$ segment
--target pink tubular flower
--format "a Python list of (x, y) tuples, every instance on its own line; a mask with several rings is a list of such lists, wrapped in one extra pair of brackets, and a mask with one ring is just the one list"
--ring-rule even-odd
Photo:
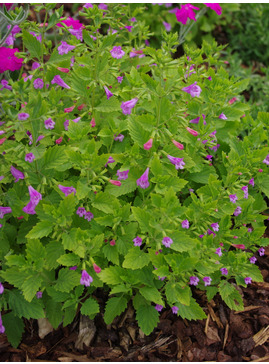
[(10, 90), (11, 92), (12, 88), (12, 87), (8, 85), (8, 81), (6, 80), (2, 80), (1, 83), (2, 87), (3, 86), (0, 90), (0, 91), (4, 89)]
[(108, 99), (113, 96), (113, 92), (112, 94), (109, 89), (105, 86), (104, 87), (107, 98)]
[(172, 140), (172, 141), (175, 146), (181, 150), (185, 149), (184, 148), (184, 145), (174, 140)]
[(94, 215), (89, 211), (87, 211), (84, 216), (84, 220), (85, 219), (90, 222), (94, 217)]
[(67, 68), (57, 67), (58, 70), (65, 73), (69, 73), (71, 71)]
[(126, 180), (128, 177), (129, 170), (123, 171), (117, 170), (118, 181), (119, 180)]
[(11, 166), (10, 170), (12, 175), (13, 175), (14, 178), (15, 176), (15, 183), (19, 181), (19, 179), (23, 179), (25, 178), (24, 173), (16, 169), (15, 167)]
[(138, 235), (137, 237), (133, 239), (134, 245), (135, 246), (141, 246), (142, 244), (142, 237), (141, 239)]
[(169, 237), (164, 237), (162, 241), (162, 243), (165, 247), (170, 248), (170, 247), (173, 242), (173, 240)]
[(44, 123), (46, 129), (50, 129), (50, 130), (54, 129), (55, 123), (50, 117), (49, 119), (45, 120)]
[(57, 144), (60, 144), (62, 142), (63, 138), (64, 137), (60, 137), (60, 138), (55, 140), (56, 145)]
[(225, 120), (227, 120), (228, 119), (224, 113), (221, 113), (218, 118)]
[(254, 178), (252, 178), (249, 180), (249, 184), (253, 186), (254, 188)]
[(148, 174), (149, 176), (149, 168), (146, 169), (146, 170), (138, 180), (137, 178), (137, 186), (143, 188), (141, 189), (145, 189), (149, 187)]
[(245, 249), (245, 245), (243, 244), (231, 244), (233, 247), (244, 250)]
[(86, 270), (82, 270), (82, 276), (81, 274), (80, 284), (86, 286), (84, 287), (89, 287), (92, 282), (93, 282), (93, 278), (88, 274)]
[(126, 53), (122, 50), (121, 46), (114, 46), (112, 50), (110, 52), (112, 57), (117, 59), (121, 59), (125, 54)]
[(200, 9), (190, 4), (184, 4), (186, 5), (181, 5), (181, 8), (177, 10), (175, 14), (178, 21), (185, 25), (188, 19), (188, 18), (193, 20), (196, 21), (195, 15), (196, 15), (193, 9), (198, 10)]
[(251, 264), (255, 264), (255, 263), (257, 260), (258, 259), (254, 256), (253, 256), (249, 258), (249, 260)]
[(34, 70), (40, 67), (41, 66), (40, 63), (36, 62), (33, 62), (32, 66), (32, 70)]
[(114, 239), (110, 241), (110, 246), (115, 246), (116, 244), (115, 240)]
[[(7, 38), (6, 39), (5, 43), (9, 46), (13, 46), (16, 38), (15, 35), (21, 31), (20, 27), (17, 25), (15, 25), (11, 31), (11, 32)], [(10, 29), (11, 25), (8, 25), (7, 28)]]
[(152, 148), (153, 140), (152, 138), (148, 140), (144, 145), (144, 149), (147, 150), (148, 150)]
[(248, 185), (244, 186), (241, 188), (244, 193), (244, 198), (248, 199), (248, 186), (246, 186)]
[(125, 102), (122, 102), (121, 106), (123, 114), (126, 115), (132, 114), (131, 113), (132, 109), (133, 109), (138, 101), (138, 98), (134, 98), (130, 100)]
[(91, 127), (95, 127), (96, 125), (95, 119), (93, 117), (90, 123)]
[(117, 79), (118, 83), (120, 83), (121, 84), (123, 80), (123, 77), (122, 76), (118, 76)]
[(19, 51), (17, 48), (12, 49), (10, 48), (4, 47), (0, 47), (0, 73), (2, 73), (8, 70), (11, 71), (19, 70), (21, 68), (23, 60), (22, 58), (17, 58), (14, 54)]
[(116, 180), (109, 180), (110, 183), (116, 186), (121, 186), (121, 182)]
[(51, 82), (51, 84), (56, 84), (64, 88), (70, 89), (70, 86), (67, 85), (60, 76), (61, 75), (56, 75)]
[(172, 308), (172, 312), (173, 314), (177, 314), (179, 309), (177, 306), (173, 306)]
[[(264, 164), (269, 165), (269, 153), (263, 161), (263, 163), (266, 163)], [(260, 170), (259, 169), (259, 171), (260, 171)], [(261, 171), (262, 171), (262, 170), (261, 169)]]
[(26, 161), (27, 161), (31, 163), (34, 161), (35, 157), (33, 153), (28, 153), (27, 155), (26, 153), (25, 160)]
[(216, 249), (215, 254), (217, 254), (220, 258), (222, 256), (222, 252), (220, 247)]
[(74, 196), (76, 194), (76, 190), (73, 186), (69, 187), (66, 187), (62, 185), (58, 185), (58, 187), (65, 195), (66, 196), (67, 196), (73, 192), (74, 192)]
[(0, 312), (0, 334), (3, 334), (5, 331), (5, 327), (3, 326), (1, 314)]
[(38, 291), (36, 294), (37, 299), (38, 299), (42, 298), (43, 292), (42, 291)]
[(133, 27), (134, 26), (126, 26), (123, 28), (126, 28), (130, 33), (131, 31)]
[(0, 281), (0, 294), (3, 294), (4, 290), (4, 287)]
[(86, 104), (82, 104), (78, 106), (78, 109), (79, 111), (88, 106)]
[(101, 268), (94, 263), (93, 262), (93, 266), (95, 273), (99, 274), (101, 272)]
[(220, 15), (222, 14), (222, 10), (221, 6), (217, 3), (204, 3), (204, 5), (205, 5), (216, 12), (218, 14), (216, 15)]
[(237, 194), (232, 194), (234, 195), (229, 195), (230, 200), (232, 203), (236, 203), (237, 199), (238, 199), (236, 195)]
[(67, 53), (75, 48), (75, 46), (72, 46), (68, 44), (64, 41), (61, 41), (61, 44), (59, 45), (57, 49), (58, 49), (58, 53), (61, 55), (65, 54), (69, 54)]
[(188, 127), (185, 129), (191, 134), (194, 136), (198, 136), (198, 132)]
[(197, 85), (197, 81), (194, 82), (194, 83), (188, 86), (181, 89), (183, 91), (188, 93), (193, 97), (199, 97), (201, 92), (202, 92), (202, 89)]
[(42, 197), (41, 193), (40, 193), (31, 186), (28, 186), (28, 189), (30, 197), (30, 201), (23, 209), (24, 212), (28, 214), (34, 214), (36, 213), (35, 208), (42, 199)]
[(9, 207), (0, 206), (0, 218), (3, 218), (5, 214), (12, 213), (12, 209)]

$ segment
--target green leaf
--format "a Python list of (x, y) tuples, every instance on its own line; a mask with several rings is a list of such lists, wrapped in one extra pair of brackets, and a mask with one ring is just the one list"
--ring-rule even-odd
[(132, 206), (132, 212), (134, 216), (134, 217), (139, 224), (140, 228), (142, 233), (145, 233), (149, 231), (150, 229), (150, 225), (149, 225), (151, 217), (151, 214), (145, 210), (138, 207), (136, 207)]
[(106, 244), (103, 248), (102, 250), (104, 254), (104, 255), (108, 260), (117, 265), (119, 264), (119, 257), (118, 252), (116, 246), (111, 246), (110, 244)]
[(208, 180), (211, 174), (217, 177), (217, 176), (213, 167), (211, 166), (204, 165), (202, 171), (194, 173), (192, 173), (189, 175), (189, 179), (193, 181), (201, 184), (205, 184), (208, 183)]
[(144, 287), (140, 289), (139, 290), (140, 294), (146, 299), (149, 301), (151, 301), (157, 304), (163, 305), (164, 307), (164, 301), (163, 303), (162, 297), (159, 291), (154, 287)]
[(120, 102), (117, 100), (115, 96), (107, 100), (108, 99), (103, 100), (99, 105), (95, 107), (95, 110), (100, 112), (105, 113), (115, 112), (121, 110), (120, 106)]
[(55, 289), (60, 291), (63, 292), (70, 292), (75, 286), (79, 285), (80, 281), (80, 276), (77, 272), (73, 271), (70, 270), (66, 268), (62, 268), (59, 272), (59, 275), (55, 285)]
[(219, 292), (222, 298), (227, 305), (230, 309), (238, 311), (239, 310), (243, 310), (244, 307), (243, 300), (238, 290), (232, 285), (228, 282), (224, 280), (222, 280), (219, 285)]
[(15, 269), (14, 266), (13, 268), (7, 269), (4, 271), (0, 271), (0, 274), (4, 279), (5, 280), (16, 287), (21, 289), (24, 282), (29, 276), (29, 273), (27, 272), (18, 270), (18, 268)]
[(138, 144), (142, 149), (143, 147), (143, 145), (150, 139), (151, 133), (150, 131), (145, 130), (141, 124), (137, 122), (136, 121), (134, 118), (130, 118), (128, 122), (128, 129), (131, 137), (134, 142), (138, 143)]
[(45, 153), (44, 155), (44, 159), (42, 169), (57, 169), (57, 167), (61, 166), (67, 162), (69, 160), (68, 159), (65, 153), (65, 148), (57, 146), (53, 146), (55, 147), (48, 148)]
[(68, 324), (72, 323), (72, 322), (74, 319), (76, 315), (76, 306), (69, 306), (71, 307), (67, 307), (64, 311), (64, 314), (63, 327), (67, 326)]
[(88, 315), (88, 316), (97, 314), (99, 311), (99, 306), (98, 302), (94, 299), (93, 298), (89, 298), (84, 302), (82, 304), (81, 309), (81, 313), (84, 315)]
[(60, 263), (60, 264), (68, 267), (78, 265), (80, 261), (80, 259), (76, 254), (72, 253), (68, 253), (61, 256), (57, 259), (57, 262)]
[(41, 221), (37, 223), (33, 228), (26, 236), (27, 238), (32, 239), (38, 239), (47, 236), (52, 232), (53, 228), (53, 226), (51, 222), (49, 221)]
[(105, 308), (104, 319), (105, 323), (107, 324), (111, 324), (115, 317), (121, 314), (127, 307), (127, 299), (124, 297), (113, 297), (108, 300)]
[(48, 287), (47, 286), (46, 290), (49, 296), (56, 302), (63, 302), (67, 300), (70, 296), (70, 293), (62, 292), (55, 290), (54, 287), (50, 287), (52, 286)]
[(90, 37), (89, 32), (88, 30), (84, 29), (82, 31), (83, 35), (83, 39), (86, 44), (92, 49), (96, 48), (95, 47), (93, 39)]
[(195, 300), (191, 296), (190, 300), (190, 304), (191, 305), (187, 306), (179, 302), (176, 302), (175, 305), (176, 306), (179, 308), (178, 313), (178, 315), (182, 317), (182, 319), (193, 320), (201, 320), (207, 317), (203, 310)]
[(27, 319), (33, 318), (34, 319), (44, 318), (45, 317), (43, 307), (42, 309), (41, 303), (36, 299), (31, 302), (27, 302), (24, 298), (20, 291), (16, 290), (10, 290), (8, 291), (9, 299), (9, 306), (12, 310), (16, 316), (21, 317), (19, 318), (23, 317)]
[(44, 280), (40, 277), (35, 275), (26, 279), (23, 284), (22, 287), (23, 294), (25, 298), (28, 302), (31, 302), (34, 297), (39, 289), (43, 281)]
[(99, 278), (105, 283), (109, 285), (116, 285), (121, 283), (124, 282), (124, 277), (125, 271), (123, 268), (116, 266), (111, 266), (108, 268), (106, 268), (99, 273)]
[(102, 38), (102, 42), (101, 47), (102, 50), (107, 48), (108, 47), (112, 46), (112, 44), (113, 44), (115, 40), (117, 35), (116, 34), (112, 34)]
[(4, 324), (5, 329), (5, 333), (7, 336), (8, 340), (13, 347), (17, 348), (21, 340), (23, 332), (24, 332), (24, 324), (23, 319), (18, 317), (13, 314), (13, 311), (2, 316), (3, 326)]
[(190, 304), (191, 292), (191, 291), (189, 286), (181, 287), (179, 283), (173, 282), (168, 282), (165, 287), (165, 291), (167, 299), (170, 303), (180, 302), (181, 303), (188, 306)]
[(48, 299), (46, 302), (46, 316), (49, 321), (55, 330), (56, 330), (62, 321), (63, 317), (63, 312), (61, 315), (62, 305), (58, 302), (56, 302), (52, 299)]
[(57, 211), (57, 212), (60, 216), (64, 216), (69, 217), (67, 216), (72, 216), (75, 210), (76, 203), (76, 199), (73, 193), (66, 196), (65, 196), (63, 200), (61, 202)]
[(172, 245), (171, 243), (171, 249), (179, 252), (190, 251), (196, 248), (196, 244), (199, 243), (196, 239), (191, 238), (188, 234), (185, 233), (180, 231), (176, 231), (175, 233), (170, 234), (171, 239), (172, 237), (173, 243)]
[(89, 196), (89, 194), (91, 190), (92, 189), (85, 184), (81, 183), (81, 181), (78, 181), (76, 190), (77, 192), (77, 194), (76, 195), (79, 200), (84, 199), (88, 194)]
[(123, 268), (129, 268), (133, 270), (142, 268), (147, 265), (150, 261), (150, 260), (149, 256), (138, 247), (132, 247), (129, 251), (125, 257), (125, 259), (122, 265)]
[(31, 55), (32, 58), (40, 58), (42, 54), (42, 47), (41, 43), (37, 40), (37, 38), (24, 29), (22, 32), (23, 43), (29, 51)]
[(153, 306), (149, 305), (142, 305), (137, 309), (136, 316), (139, 326), (145, 335), (149, 335), (154, 329), (157, 325), (159, 321), (159, 315), (157, 311)]
[(118, 201), (115, 201), (114, 197), (109, 194), (110, 193), (102, 192), (98, 192), (95, 197), (95, 199), (92, 205), (99, 210), (104, 212), (113, 214), (114, 210), (113, 203), (116, 203), (118, 206)]
[(55, 241), (53, 241), (46, 245), (46, 261), (48, 269), (54, 269), (58, 267), (59, 265), (59, 263), (57, 261), (57, 260), (60, 256), (64, 254), (64, 249), (61, 242)]

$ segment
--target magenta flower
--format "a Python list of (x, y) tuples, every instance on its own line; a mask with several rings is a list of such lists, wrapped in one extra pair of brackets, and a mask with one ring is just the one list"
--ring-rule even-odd
[(197, 286), (199, 281), (199, 278), (195, 276), (191, 276), (190, 279), (190, 280), (189, 284), (192, 285)]
[(30, 115), (27, 113), (19, 113), (18, 116), (18, 120), (23, 121), (28, 119)]
[(44, 121), (45, 127), (46, 129), (50, 129), (50, 130), (54, 129), (55, 123), (50, 117), (49, 119), (48, 119)]
[(126, 26), (123, 28), (126, 28), (130, 33), (131, 31), (133, 27), (134, 26)]
[(128, 177), (129, 170), (123, 171), (117, 170), (117, 173), (116, 173), (118, 177), (118, 180), (126, 180)]
[(216, 235), (211, 229), (208, 229), (207, 232), (208, 235), (213, 235), (214, 238)]
[(51, 84), (56, 84), (64, 88), (70, 89), (70, 86), (67, 85), (60, 76), (61, 75), (56, 75), (51, 82)]
[(61, 55), (66, 54), (68, 54), (68, 52), (76, 48), (77, 47), (68, 44), (64, 41), (61, 41), (61, 45), (59, 45), (57, 49), (58, 49), (58, 53)]
[(172, 312), (173, 314), (177, 314), (179, 309), (177, 306), (173, 306), (172, 308)]
[(77, 266), (73, 266), (68, 269), (70, 270), (76, 270), (77, 268)]
[(88, 274), (86, 270), (82, 270), (82, 276), (81, 274), (80, 284), (86, 286), (84, 287), (89, 287), (91, 282), (93, 282), (93, 278)]
[(198, 115), (198, 117), (189, 121), (190, 123), (197, 124), (199, 123), (200, 118)]
[(15, 167), (11, 166), (10, 170), (11, 172), (11, 173), (15, 179), (15, 183), (19, 181), (19, 179), (23, 179), (25, 178), (24, 173), (16, 169)]
[(83, 217), (86, 213), (86, 211), (84, 207), (79, 207), (76, 212), (76, 214), (80, 216), (81, 217)]
[(171, 31), (171, 24), (167, 22), (163, 21), (163, 24), (167, 32)]
[(3, 294), (4, 290), (4, 287), (0, 281), (0, 294)]
[(204, 3), (206, 6), (213, 10), (218, 14), (216, 15), (220, 15), (222, 14), (222, 10), (221, 6), (217, 3)]
[(83, 7), (87, 9), (89, 8), (93, 8), (93, 7), (92, 3), (86, 3)]
[(99, 9), (106, 10), (108, 9), (108, 6), (106, 4), (102, 3), (101, 2), (98, 6)]
[(142, 244), (142, 237), (141, 239), (138, 235), (137, 237), (133, 239), (134, 245), (135, 246), (141, 246)]
[(5, 214), (12, 213), (12, 209), (9, 207), (0, 206), (0, 218), (3, 218)]
[(188, 18), (193, 20), (196, 21), (195, 15), (196, 15), (193, 9), (198, 10), (200, 9), (190, 4), (184, 4), (186, 5), (181, 5), (181, 8), (177, 10), (175, 14), (178, 21), (185, 25), (188, 19)]
[(265, 250), (262, 246), (261, 249), (260, 247), (258, 251), (260, 256), (264, 256), (265, 252)]
[(93, 266), (95, 273), (99, 274), (101, 272), (101, 268), (94, 263), (93, 262)]
[(246, 285), (247, 284), (251, 284), (252, 280), (252, 278), (251, 277), (247, 277), (244, 279)]
[(263, 163), (266, 163), (264, 164), (269, 165), (269, 153), (263, 161)]
[(244, 198), (248, 199), (248, 186), (244, 186), (241, 188), (244, 193)]
[(181, 224), (182, 226), (182, 228), (189, 229), (189, 222), (186, 218), (186, 220), (183, 220)]
[(217, 223), (213, 223), (210, 225), (214, 231), (219, 231), (219, 224)]
[(5, 331), (5, 327), (3, 326), (1, 314), (0, 312), (0, 334), (3, 334)]
[(85, 219), (90, 222), (94, 217), (94, 215), (89, 211), (87, 211), (84, 216), (84, 220)]
[(201, 92), (202, 92), (202, 89), (197, 85), (197, 81), (195, 81), (194, 84), (188, 86), (181, 89), (183, 91), (188, 93), (193, 97), (199, 97)]
[(163, 306), (162, 305), (156, 304), (155, 309), (159, 312), (161, 312), (163, 308)]
[(55, 25), (59, 27), (63, 27), (63, 25), (61, 23), (65, 24), (67, 27), (71, 27), (72, 25), (73, 29), (79, 29), (84, 27), (83, 24), (80, 23), (79, 20), (76, 20), (71, 17), (67, 18), (69, 19), (64, 20), (60, 20), (60, 23), (58, 23)]
[(224, 113), (221, 113), (219, 116), (219, 118), (224, 120), (228, 119)]
[(173, 242), (173, 240), (169, 237), (164, 237), (162, 241), (162, 243), (165, 247), (170, 248), (170, 247)]
[(58, 185), (58, 187), (65, 195), (66, 196), (67, 196), (72, 193), (74, 192), (74, 196), (76, 194), (76, 190), (73, 186), (69, 187), (64, 186), (60, 185)]
[(153, 140), (151, 137), (144, 145), (144, 149), (147, 150), (151, 149), (152, 148)]
[(227, 268), (223, 267), (225, 268), (221, 268), (220, 270), (223, 276), (224, 275), (228, 275), (228, 271)]
[(12, 87), (8, 85), (8, 81), (6, 80), (2, 80), (1, 83), (2, 87), (3, 86), (0, 90), (0, 91), (4, 89), (11, 90), (12, 90)]
[(253, 186), (254, 188), (254, 178), (252, 178), (249, 180), (249, 184)]
[(254, 256), (253, 256), (249, 258), (249, 260), (251, 264), (255, 264), (255, 263), (257, 260), (258, 259)]
[(204, 277), (203, 279), (204, 283), (205, 286), (209, 286), (211, 283), (212, 279), (211, 278), (207, 276), (208, 277)]
[(121, 106), (122, 110), (122, 111), (124, 115), (131, 114), (132, 109), (133, 109), (138, 101), (138, 98), (134, 98), (130, 100), (125, 102), (122, 102)]
[(112, 50), (110, 52), (112, 57), (117, 59), (121, 59), (125, 54), (126, 53), (122, 50), (121, 46), (114, 46)]
[(222, 253), (221, 248), (217, 248), (215, 252), (215, 254), (217, 254), (220, 258), (222, 255)]
[(5, 47), (0, 47), (0, 73), (2, 73), (8, 70), (11, 71), (19, 70), (21, 68), (23, 60), (22, 58), (17, 58), (14, 54), (20, 51), (16, 48), (13, 49)]
[(172, 140), (173, 143), (178, 149), (183, 150), (184, 149), (184, 145), (174, 140)]
[(236, 195), (237, 194), (232, 194), (234, 195), (229, 195), (230, 200), (232, 203), (236, 203), (237, 199), (238, 199)]
[(31, 186), (28, 186), (29, 193), (30, 197), (30, 201), (23, 209), (24, 212), (28, 214), (36, 214), (35, 208), (38, 204), (42, 198), (42, 195)]
[(137, 178), (137, 186), (142, 188), (145, 189), (149, 187), (148, 175), (149, 173), (149, 168), (146, 169), (146, 170), (138, 180)]
[(183, 158), (178, 158), (168, 155), (167, 156), (168, 160), (169, 159), (171, 163), (175, 165), (175, 167), (177, 170), (180, 169), (184, 169), (185, 162), (183, 162)]
[(118, 141), (122, 142), (124, 138), (124, 135), (122, 134), (117, 134), (119, 135), (114, 134), (114, 141)]
[(40, 63), (36, 62), (33, 62), (32, 66), (32, 70), (34, 70), (40, 67), (41, 66)]
[(107, 98), (108, 99), (113, 96), (113, 92), (112, 94), (109, 89), (105, 86), (104, 87)]
[(80, 117), (73, 119), (72, 121), (76, 123), (82, 118)]
[(118, 83), (120, 83), (121, 84), (123, 80), (123, 77), (122, 76), (118, 76), (117, 79)]
[(42, 291), (38, 291), (36, 294), (37, 299), (38, 299), (42, 298), (43, 292)]
[(26, 153), (25, 160), (26, 161), (27, 161), (31, 163), (34, 161), (35, 157), (33, 153), (28, 153), (27, 155)]
[(44, 83), (42, 79), (40, 78), (38, 78), (34, 80), (33, 85), (35, 89), (42, 89), (44, 85)]

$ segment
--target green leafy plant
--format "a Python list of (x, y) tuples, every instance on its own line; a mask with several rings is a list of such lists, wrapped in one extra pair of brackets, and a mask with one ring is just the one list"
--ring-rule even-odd
[[(248, 81), (232, 77), (222, 67), (218, 57), (222, 47), (204, 42), (201, 49), (185, 48), (186, 55), (178, 59), (171, 58), (178, 43), (178, 34), (162, 32), (162, 48), (143, 47), (144, 26), (137, 22), (129, 32), (129, 14), (125, 5), (109, 4), (106, 10), (95, 6), (83, 9), (80, 13), (90, 23), (83, 28), (75, 20), (62, 21), (62, 7), (48, 16), (54, 4), (36, 5), (36, 11), (46, 9), (45, 24), (41, 29), (34, 23), (26, 21), (21, 25), (25, 52), (20, 55), (27, 64), (35, 62), (29, 76), (5, 83), (1, 99), (2, 136), (0, 148), (1, 202), (0, 258), (2, 263), (0, 274), (4, 287), (0, 300), (1, 309), (5, 311), (2, 318), (10, 342), (17, 347), (24, 328), (23, 319), (47, 317), (54, 328), (71, 323), (78, 310), (92, 318), (101, 311), (107, 324), (124, 311), (131, 301), (140, 327), (147, 336), (156, 327), (162, 307), (171, 307), (174, 313), (190, 320), (206, 318), (205, 314), (193, 295), (193, 285), (205, 291), (209, 301), (218, 293), (231, 309), (242, 310), (243, 301), (237, 287), (263, 280), (253, 254), (268, 244), (263, 235), (265, 229), (263, 212), (266, 208), (264, 197), (269, 195), (269, 178), (261, 169), (267, 168), (269, 149), (266, 145), (269, 113), (259, 113), (256, 121), (249, 116), (249, 107), (240, 101), (230, 104), (229, 100), (244, 90)], [(110, 296), (105, 306), (100, 308), (94, 293), (97, 288), (103, 288)], [(48, 29), (62, 35), (62, 42), (55, 45), (45, 37)], [(108, 33), (99, 30), (108, 27)]]

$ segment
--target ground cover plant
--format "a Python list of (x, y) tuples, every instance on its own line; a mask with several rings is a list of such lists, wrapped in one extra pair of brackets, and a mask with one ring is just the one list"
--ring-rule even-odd
[[(144, 44), (150, 34), (144, 23), (134, 20), (137, 10), (123, 4), (85, 4), (78, 13), (85, 21), (63, 17), (63, 6), (55, 10), (55, 4), (35, 5), (35, 11), (45, 13), (43, 24), (25, 20), (11, 30), (0, 49), (1, 81), (0, 198), (1, 238), (0, 257), (2, 263), (0, 293), (2, 317), (0, 327), (14, 346), (18, 346), (24, 327), (24, 319), (47, 317), (54, 328), (71, 323), (78, 310), (93, 319), (101, 310), (107, 325), (124, 311), (130, 301), (134, 308), (139, 326), (147, 336), (156, 328), (161, 310), (170, 307), (173, 313), (189, 320), (203, 319), (207, 316), (193, 297), (192, 286), (205, 291), (209, 301), (218, 293), (231, 310), (243, 310), (243, 301), (237, 287), (262, 281), (262, 276), (256, 264), (255, 252), (262, 256), (268, 241), (264, 238), (266, 201), (269, 196), (269, 178), (266, 172), (269, 164), (269, 149), (267, 143), (269, 113), (259, 112), (254, 121), (249, 113), (249, 106), (234, 99), (246, 88), (248, 81), (229, 76), (218, 56), (224, 47), (204, 41), (200, 49), (185, 47), (185, 55), (177, 59), (172, 58), (180, 41), (177, 33), (162, 31), (162, 46), (158, 50)], [(99, 287), (110, 293), (105, 307), (100, 307), (94, 293)], [(8, 15), (4, 8), (3, 16), (16, 18), (23, 15), (16, 6)], [(194, 8), (180, 8), (177, 19), (183, 14), (193, 16)], [(22, 39), (23, 51), (13, 48), (16, 38)], [(17, 80), (9, 76), (12, 71), (18, 71)], [(22, 64), (31, 65), (25, 73)]]

